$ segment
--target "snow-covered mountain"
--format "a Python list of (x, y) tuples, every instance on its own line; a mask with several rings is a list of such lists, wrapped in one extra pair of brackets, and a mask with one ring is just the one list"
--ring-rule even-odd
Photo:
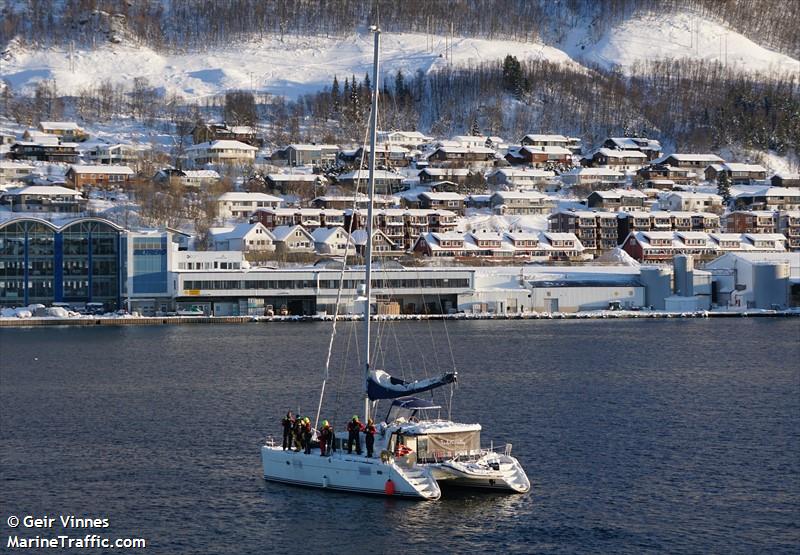
[[(55, 80), (59, 94), (77, 95), (82, 88), (108, 80), (129, 85), (135, 77), (144, 77), (152, 85), (191, 99), (220, 93), (227, 89), (253, 89), (293, 98), (329, 85), (335, 74), (341, 80), (352, 74), (361, 79), (371, 65), (371, 37), (355, 34), (345, 38), (269, 36), (203, 52), (161, 53), (123, 38), (102, 42), (96, 47), (71, 49), (63, 47), (36, 48), (24, 47), (14, 41), (7, 45), (0, 58), (0, 75), (17, 91), (29, 91), (42, 79)], [(583, 64), (630, 71), (637, 62), (669, 58), (686, 58), (718, 61), (742, 70), (765, 73), (800, 73), (800, 61), (762, 47), (719, 23), (686, 13), (658, 15), (638, 14), (601, 32), (595, 32), (590, 23), (575, 28), (551, 46), (540, 43), (455, 37), (448, 50), (446, 38), (410, 33), (386, 33), (383, 38), (382, 59), (384, 73), (428, 71), (447, 64), (466, 65), (500, 59), (511, 53), (519, 59), (541, 59), (577, 67)]]

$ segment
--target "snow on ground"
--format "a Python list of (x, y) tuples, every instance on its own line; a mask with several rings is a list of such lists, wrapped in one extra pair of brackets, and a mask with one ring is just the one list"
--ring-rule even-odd
[(719, 23), (692, 13), (676, 13), (640, 14), (627, 19), (623, 22), (608, 29), (595, 42), (589, 37), (588, 26), (572, 31), (567, 38), (564, 50), (576, 59), (608, 68), (619, 66), (628, 70), (637, 62), (670, 58), (687, 58), (718, 61), (740, 70), (768, 73), (800, 72), (800, 61), (780, 53), (763, 48), (749, 39)]
[[(253, 89), (293, 98), (329, 86), (335, 74), (343, 85), (345, 78), (355, 74), (359, 80), (371, 69), (373, 44), (371, 35), (361, 34), (341, 39), (318, 37), (285, 37), (284, 42), (275, 36), (210, 51), (180, 54), (160, 54), (144, 46), (106, 45), (94, 50), (78, 49), (74, 56), (75, 72), (70, 70), (69, 50), (65, 48), (28, 50), (17, 47), (12, 50), (11, 59), (3, 63), (3, 77), (9, 81), (15, 90), (30, 86), (41, 79), (55, 79), (60, 93), (75, 94), (86, 86), (106, 79), (130, 85), (135, 77), (146, 77), (151, 84), (190, 98), (216, 94), (230, 88)], [(426, 71), (448, 63), (444, 57), (444, 37), (434, 38), (432, 49), (427, 47), (426, 35), (413, 33), (391, 34), (387, 33), (382, 36), (381, 60), (383, 75), (392, 75), (400, 68), (407, 76), (418, 70)], [(577, 66), (564, 51), (541, 44), (470, 38), (457, 38), (452, 45), (452, 61), (459, 65), (476, 64), (483, 61), (501, 59), (510, 53), (521, 59), (543, 59)]]
[(467, 211), (466, 217), (459, 218), (457, 229), (462, 232), (486, 230), (495, 231), (519, 230), (530, 232), (547, 231), (548, 225), (548, 215), (498, 215), (492, 214), (490, 210), (471, 210)]

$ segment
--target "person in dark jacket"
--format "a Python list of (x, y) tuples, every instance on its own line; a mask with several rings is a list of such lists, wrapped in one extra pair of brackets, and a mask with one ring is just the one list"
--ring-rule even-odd
[(347, 450), (348, 454), (352, 453), (353, 444), (355, 444), (357, 454), (361, 455), (362, 453), (359, 434), (364, 428), (363, 424), (359, 420), (357, 415), (354, 415), (352, 419), (347, 426), (348, 435)]
[(296, 452), (300, 452), (303, 447), (303, 436), (302, 429), (303, 419), (298, 416), (295, 420), (293, 431), (293, 440)]
[(302, 431), (303, 435), (304, 453), (309, 454), (311, 453), (312, 433), (312, 426), (309, 418), (307, 417), (304, 419)]
[(292, 432), (294, 427), (295, 421), (291, 411), (287, 411), (286, 416), (282, 419), (283, 439), (282, 446), (284, 451), (291, 448), (292, 440)]
[(366, 426), (364, 429), (365, 441), (367, 454), (366, 456), (370, 459), (373, 455), (374, 444), (375, 438), (375, 434), (377, 433), (377, 429), (372, 418), (369, 418)]
[(322, 421), (322, 426), (319, 430), (319, 436), (320, 456), (326, 456), (329, 452), (331, 429), (327, 420)]

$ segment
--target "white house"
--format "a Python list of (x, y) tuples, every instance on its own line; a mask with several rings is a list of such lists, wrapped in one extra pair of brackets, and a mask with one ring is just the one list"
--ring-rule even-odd
[(623, 173), (616, 170), (605, 168), (600, 168), (580, 167), (561, 174), (561, 179), (564, 184), (572, 186), (586, 185), (599, 186), (597, 185), (614, 186), (618, 186), (624, 183), (626, 179)]
[(703, 193), (683, 191), (674, 191), (661, 196), (659, 200), (660, 209), (674, 211), (686, 211), (709, 212), (720, 213), (723, 209), (721, 196), (711, 193)]
[(213, 250), (222, 251), (265, 252), (275, 251), (275, 239), (271, 232), (260, 223), (244, 223), (232, 227), (212, 228), (209, 232), (210, 240)]
[[(324, 255), (343, 256), (348, 250), (348, 245), (351, 241), (349, 234), (341, 226), (325, 228), (321, 227), (314, 230), (311, 234), (314, 240), (314, 247), (317, 254)], [(351, 245), (349, 251), (351, 254), (356, 249)]]
[(503, 168), (494, 170), (488, 174), (486, 178), (488, 183), (496, 188), (523, 189), (531, 189), (540, 188), (555, 178), (555, 172), (548, 170), (529, 168)]
[(224, 219), (232, 218), (241, 219), (247, 219), (257, 208), (278, 208), (283, 201), (281, 198), (262, 193), (232, 192), (228, 192), (221, 195), (217, 200), (218, 216)]
[(245, 165), (252, 164), (255, 160), (257, 148), (242, 142), (233, 140), (214, 140), (216, 141), (206, 142), (191, 146), (187, 150), (187, 155), (194, 167), (201, 167), (207, 164), (218, 165), (224, 164), (235, 165)]
[(315, 241), (313, 236), (300, 225), (277, 226), (272, 231), (276, 248), (276, 252), (288, 254), (297, 253), (305, 253), (309, 254), (315, 252)]

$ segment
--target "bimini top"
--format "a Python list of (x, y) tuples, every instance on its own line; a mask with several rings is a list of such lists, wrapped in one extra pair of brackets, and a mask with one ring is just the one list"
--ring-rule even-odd
[(410, 410), (429, 409), (439, 409), (442, 407), (430, 401), (414, 397), (405, 397), (396, 399), (392, 403), (391, 407), (397, 407)]

